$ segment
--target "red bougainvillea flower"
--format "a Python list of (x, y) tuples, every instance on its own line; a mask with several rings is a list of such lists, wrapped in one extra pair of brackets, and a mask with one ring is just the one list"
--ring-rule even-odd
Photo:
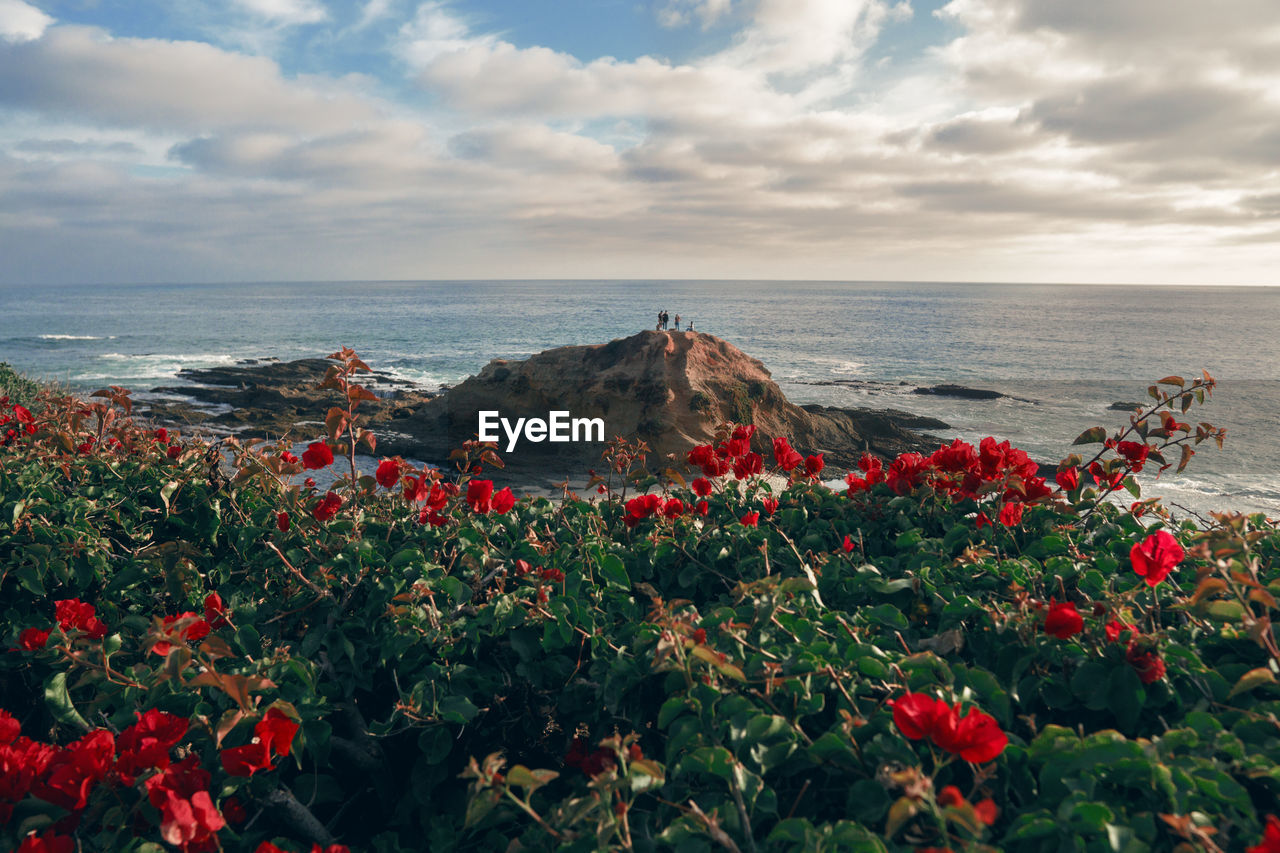
[(1150, 452), (1150, 448), (1146, 443), (1126, 441), (1116, 443), (1115, 450), (1129, 462), (1134, 471), (1141, 471)]
[(485, 514), (491, 511), (491, 501), (494, 489), (492, 481), (473, 479), (468, 483), (466, 496), (466, 500), (474, 512)]
[(287, 532), (290, 528), (291, 522), (288, 513), (284, 512), (279, 512), (276, 517), (276, 525), (280, 532)]
[(660, 494), (646, 494), (628, 500), (625, 505), (627, 513), (624, 521), (628, 527), (634, 527), (643, 519), (660, 513), (665, 505), (665, 501)]
[(168, 433), (166, 428), (161, 427), (155, 430), (153, 434), (154, 441), (166, 443), (168, 442)]
[(973, 805), (974, 813), (983, 824), (990, 826), (994, 824), (999, 816), (999, 809), (995, 802), (990, 798), (986, 798), (974, 804)]
[(1162, 529), (1150, 535), (1141, 543), (1136, 544), (1131, 548), (1130, 555), (1132, 566), (1137, 574), (1145, 577), (1147, 585), (1154, 587), (1164, 580), (1172, 570), (1185, 556), (1184, 550), (1170, 533)]
[(115, 756), (115, 739), (111, 732), (98, 728), (52, 756), (44, 773), (31, 785), (31, 793), (37, 797), (71, 811), (84, 808), (94, 787), (106, 777), (112, 768)]
[(350, 849), (345, 845), (335, 843), (322, 848), (318, 843), (313, 843), (310, 853), (350, 853)]
[(1073, 491), (1079, 487), (1079, 469), (1076, 467), (1070, 467), (1057, 472), (1055, 479), (1056, 483), (1065, 491)]
[(857, 547), (850, 534), (846, 534), (842, 543), (841, 548), (845, 554), (850, 553)]
[(491, 502), (492, 511), (499, 514), (504, 514), (510, 511), (514, 507), (515, 501), (515, 497), (509, 486), (505, 487), (493, 495)]
[(747, 425), (740, 425), (736, 426), (732, 434), (732, 439), (749, 441), (757, 433), (757, 426), (752, 423)]
[(341, 497), (332, 491), (328, 491), (312, 510), (312, 515), (317, 521), (325, 522), (333, 518), (343, 505), (343, 501)]
[(816, 480), (825, 466), (824, 459), (822, 454), (806, 456), (804, 463), (806, 477)]
[(565, 755), (565, 763), (569, 766), (578, 768), (585, 774), (593, 777), (607, 769), (614, 767), (616, 763), (612, 750), (602, 747), (589, 751), (589, 745), (586, 739), (575, 737), (571, 743), (569, 751)]
[(701, 516), (707, 516), (709, 509), (709, 505), (707, 501), (703, 500), (698, 502), (695, 508), (696, 513)]
[(760, 454), (753, 452), (748, 452), (735, 460), (732, 467), (735, 479), (742, 480), (752, 476), (761, 474), (763, 470), (763, 459)]
[(761, 500), (762, 506), (768, 515), (770, 516), (774, 515), (778, 507), (779, 503), (777, 499), (772, 497), (766, 497)]
[(773, 440), (773, 451), (776, 462), (781, 469), (788, 472), (805, 463), (804, 457), (792, 448), (785, 437), (778, 437)]
[(759, 512), (757, 511), (753, 511), (745, 514), (740, 518), (740, 522), (745, 526), (755, 527), (758, 526)]
[(310, 470), (321, 469), (332, 464), (334, 460), (332, 451), (325, 442), (312, 442), (302, 456), (302, 461), (305, 468)]
[(165, 657), (173, 647), (170, 640), (177, 640), (185, 642), (194, 642), (204, 638), (210, 633), (210, 624), (196, 613), (188, 611), (178, 615), (164, 618), (162, 630), (170, 639), (156, 642), (152, 647), (151, 651)]
[(700, 497), (705, 497), (711, 494), (712, 490), (712, 485), (710, 481), (704, 477), (698, 477), (691, 482), (692, 489), (695, 494)]
[(1109, 642), (1117, 642), (1120, 638), (1121, 634), (1126, 630), (1132, 630), (1133, 627), (1114, 619), (1104, 625), (1105, 636)]
[(1002, 732), (994, 718), (975, 708), (971, 708), (966, 716), (961, 717), (958, 704), (953, 707), (924, 694), (911, 693), (895, 700), (893, 713), (895, 724), (908, 739), (917, 740), (928, 737), (938, 746), (975, 764), (992, 760), (1001, 753), (1008, 742), (1007, 736)]
[(50, 631), (31, 627), (25, 629), (20, 633), (18, 641), (20, 648), (27, 651), (37, 651), (44, 648), (50, 635)]
[(204, 615), (211, 629), (216, 630), (225, 627), (229, 624), (226, 607), (220, 595), (216, 591), (208, 594), (203, 601)]
[(1126, 652), (1126, 660), (1136, 672), (1143, 684), (1149, 685), (1163, 678), (1166, 672), (1166, 666), (1159, 654), (1144, 647), (1142, 643), (1135, 639), (1130, 642)]
[(1260, 844), (1247, 848), (1247, 853), (1280, 853), (1280, 818), (1273, 814), (1268, 814), (1263, 838)]
[(1015, 526), (1021, 523), (1024, 507), (1023, 503), (1011, 503), (1003, 504), (999, 516), (999, 522), (1005, 526)]
[(17, 849), (16, 853), (75, 853), (77, 846), (73, 837), (58, 834), (53, 830), (49, 830), (38, 836), (33, 833), (25, 837), (22, 843)]
[(677, 518), (685, 512), (685, 508), (683, 502), (677, 498), (669, 498), (663, 506), (662, 512), (663, 516), (669, 519)]
[(910, 693), (895, 700), (893, 706), (893, 717), (895, 724), (905, 737), (914, 740), (919, 740), (929, 736), (933, 731), (940, 716), (950, 713), (949, 705), (925, 694), (917, 693)]
[(223, 749), (219, 755), (224, 770), (231, 776), (244, 777), (249, 777), (260, 770), (270, 769), (272, 762), (270, 752), (266, 745), (260, 742), (252, 742), (242, 746)]
[(263, 719), (255, 725), (255, 732), (260, 740), (267, 744), (278, 756), (287, 755), (291, 748), (292, 742), (299, 728), (298, 724), (277, 708), (272, 707), (268, 710)]
[(182, 447), (179, 445), (170, 445), (166, 451), (166, 456), (171, 460), (176, 460), (182, 455)]
[(994, 718), (975, 708), (971, 708), (965, 716), (959, 717), (958, 703), (951, 713), (940, 717), (931, 738), (938, 746), (972, 763), (982, 763), (992, 760), (1000, 754), (1008, 743), (1008, 738)]
[(1057, 603), (1051, 597), (1049, 610), (1046, 616), (1044, 627), (1044, 632), (1059, 639), (1067, 639), (1083, 631), (1083, 618), (1078, 612), (1074, 603), (1070, 602)]
[(185, 718), (155, 709), (149, 709), (145, 712), (135, 712), (137, 722), (124, 730), (116, 742), (117, 758), (116, 775), (125, 785), (132, 785), (138, 774), (149, 768), (166, 769), (170, 763), (170, 750), (185, 736), (190, 722)]
[(247, 812), (237, 797), (231, 796), (223, 801), (221, 809), (223, 815), (230, 825), (242, 825), (248, 818)]
[(958, 807), (967, 802), (959, 788), (953, 785), (947, 785), (942, 788), (936, 796), (936, 800), (939, 805), (945, 807), (950, 806), (954, 806)]
[(291, 452), (287, 451), (283, 451), (280, 456), (281, 460), (286, 463), (291, 465), (297, 463), (299, 460), (297, 456)]
[(77, 598), (61, 600), (55, 602), (55, 617), (61, 629), (65, 632), (75, 629), (83, 631), (92, 639), (102, 639), (106, 634), (107, 626), (96, 617), (96, 611), (93, 605), (83, 602)]
[(169, 790), (161, 806), (161, 837), (170, 844), (180, 848), (185, 853), (215, 849), (211, 843), (214, 834), (226, 825), (226, 821), (214, 805), (208, 791), (202, 790), (194, 793), (189, 799), (181, 797)]
[(400, 461), (398, 458), (382, 460), (378, 466), (375, 473), (375, 479), (383, 488), (390, 489), (394, 488), (400, 480)]

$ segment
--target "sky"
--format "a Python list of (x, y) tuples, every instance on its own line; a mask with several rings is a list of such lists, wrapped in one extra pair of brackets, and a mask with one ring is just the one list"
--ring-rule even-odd
[(1280, 284), (1280, 13), (1274, 0), (365, 0), (0, 0), (0, 282), (13, 284), (475, 278), (707, 278), (1209, 284)]

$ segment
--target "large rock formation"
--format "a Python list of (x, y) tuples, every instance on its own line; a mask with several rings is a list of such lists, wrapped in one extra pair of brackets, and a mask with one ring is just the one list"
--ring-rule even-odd
[[(493, 360), (477, 374), (442, 394), (433, 395), (398, 386), (390, 377), (373, 376), (381, 398), (360, 407), (379, 440), (378, 455), (398, 455), (441, 463), (465, 440), (477, 437), (480, 411), (495, 411), (512, 422), (519, 418), (547, 418), (551, 411), (564, 411), (574, 418), (602, 418), (606, 442), (616, 436), (644, 439), (650, 447), (649, 463), (660, 468), (669, 453), (681, 459), (693, 445), (710, 442), (724, 422), (751, 423), (758, 427), (757, 450), (766, 451), (771, 437), (786, 436), (802, 453), (822, 453), (833, 470), (852, 467), (864, 451), (888, 457), (910, 450), (932, 450), (939, 443), (913, 430), (947, 428), (942, 422), (897, 411), (798, 406), (787, 400), (762, 363), (723, 340), (703, 333), (647, 331), (605, 344), (554, 348), (521, 361)], [(270, 363), (184, 372), (183, 377), (200, 385), (155, 390), (183, 394), (224, 409), (193, 408), (161, 399), (150, 401), (152, 417), (172, 422), (183, 421), (274, 438), (287, 433), (299, 440), (313, 439), (328, 407), (336, 403), (333, 393), (315, 388), (328, 363), (318, 358), (284, 363)], [(534, 443), (524, 438), (508, 453), (504, 436), (500, 454), (513, 471), (543, 478), (578, 475), (599, 464), (604, 442)]]
[[(546, 351), (521, 361), (496, 360), (446, 394), (425, 404), (397, 427), (422, 437), (427, 456), (439, 456), (477, 433), (479, 411), (497, 411), (512, 421), (519, 417), (547, 417), (549, 411), (568, 411), (573, 418), (603, 418), (606, 440), (616, 436), (644, 439), (652, 451), (651, 461), (673, 454), (680, 458), (694, 445), (710, 442), (724, 422), (753, 423), (759, 428), (758, 442), (764, 447), (773, 436), (788, 436), (796, 448), (807, 453), (822, 452), (834, 467), (851, 467), (867, 449), (885, 456), (937, 445), (902, 426), (902, 419), (930, 428), (946, 428), (946, 424), (901, 413), (798, 406), (788, 401), (763, 364), (722, 339), (697, 332), (647, 331), (605, 344), (563, 347)], [(573, 464), (588, 465), (599, 461), (602, 443), (532, 443), (523, 440), (504, 458), (517, 468)]]

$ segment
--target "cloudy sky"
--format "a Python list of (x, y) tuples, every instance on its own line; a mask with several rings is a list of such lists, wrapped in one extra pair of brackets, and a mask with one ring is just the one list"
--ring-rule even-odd
[(776, 278), (1280, 284), (1280, 8), (1271, 0), (362, 0), (0, 0), (0, 282), (49, 282), (477, 278)]

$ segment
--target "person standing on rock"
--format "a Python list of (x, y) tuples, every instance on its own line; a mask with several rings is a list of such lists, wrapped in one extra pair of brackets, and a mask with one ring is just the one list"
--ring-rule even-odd
[(663, 322), (663, 311), (660, 309), (657, 315), (657, 323), (655, 326), (655, 331), (661, 331)]
[(676, 314), (674, 321), (674, 331), (680, 331), (680, 327), (681, 319), (679, 314)]

